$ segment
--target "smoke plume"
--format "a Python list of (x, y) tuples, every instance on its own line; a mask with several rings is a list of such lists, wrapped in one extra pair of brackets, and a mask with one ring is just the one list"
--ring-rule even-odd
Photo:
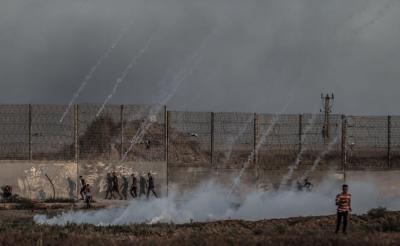
[[(199, 221), (203, 222), (230, 219), (251, 220), (257, 220), (298, 216), (326, 215), (335, 213), (335, 196), (340, 192), (341, 180), (334, 179), (333, 176), (327, 176), (325, 181), (315, 186), (312, 192), (299, 192), (293, 189), (281, 191), (277, 190), (263, 190), (253, 189), (245, 194), (227, 197), (229, 188), (221, 184), (211, 181), (203, 183), (192, 190), (182, 194), (171, 191), (168, 197), (147, 200), (141, 199), (130, 201), (128, 205), (124, 207), (103, 209), (96, 211), (74, 211), (66, 212), (54, 217), (48, 217), (44, 215), (37, 215), (34, 219), (37, 224), (64, 225), (69, 223), (103, 225), (121, 225), (137, 223), (189, 223), (193, 221)], [(352, 194), (352, 202), (353, 212), (359, 214), (379, 206), (384, 206), (390, 209), (400, 209), (400, 198), (384, 197), (378, 192), (377, 185), (371, 178), (361, 182), (357, 181), (349, 182), (350, 190)]]

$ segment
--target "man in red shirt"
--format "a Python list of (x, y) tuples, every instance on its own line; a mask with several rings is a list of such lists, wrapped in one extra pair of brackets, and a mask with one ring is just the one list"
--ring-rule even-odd
[(342, 192), (336, 196), (337, 216), (337, 221), (336, 232), (337, 234), (340, 228), (341, 222), (343, 219), (343, 234), (347, 234), (346, 228), (347, 230), (348, 214), (352, 211), (351, 204), (351, 194), (348, 193), (348, 186), (349, 185), (345, 184), (342, 187)]

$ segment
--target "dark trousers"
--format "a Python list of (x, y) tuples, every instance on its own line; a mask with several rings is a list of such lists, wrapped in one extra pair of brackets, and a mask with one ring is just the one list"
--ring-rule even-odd
[(112, 192), (113, 187), (112, 189), (112, 187), (108, 187), (106, 191), (106, 194), (105, 199), (111, 199), (113, 197)]
[(340, 229), (340, 228), (342, 220), (343, 220), (343, 225), (342, 230), (343, 228), (343, 233), (346, 233), (348, 220), (348, 212), (337, 212), (337, 219), (336, 234)]
[(133, 186), (132, 185), (130, 192), (132, 197), (135, 198), (137, 197), (137, 187)]
[(119, 191), (119, 187), (113, 187), (113, 192), (112, 190), (111, 197), (114, 199), (115, 198), (114, 195), (116, 193), (122, 201), (123, 198), (120, 193)]
[(157, 199), (158, 197), (154, 189), (154, 187), (150, 188), (149, 186), (147, 193), (147, 197), (148, 199), (151, 191)]
[(83, 186), (80, 190), (81, 199), (84, 200), (85, 196), (85, 189)]
[(91, 195), (87, 195), (85, 198), (85, 201), (87, 206), (85, 207), (89, 208), (92, 206), (90, 204), (92, 200), (92, 196)]

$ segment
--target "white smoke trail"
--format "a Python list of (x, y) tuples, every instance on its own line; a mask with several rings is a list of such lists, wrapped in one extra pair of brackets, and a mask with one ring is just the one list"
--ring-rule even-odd
[(100, 117), (99, 116), (104, 109), (105, 107), (115, 94), (117, 90), (128, 74), (131, 69), (135, 66), (137, 62), (147, 50), (155, 36), (154, 32), (145, 43), (145, 44), (142, 49), (140, 49), (138, 53), (134, 56), (126, 67), (123, 71), (120, 76), (116, 81), (111, 92), (105, 99), (102, 105), (98, 111), (96, 115), (96, 117)]
[[(231, 219), (248, 220), (257, 220), (277, 218), (284, 218), (298, 216), (309, 216), (326, 215), (335, 213), (334, 198), (340, 191), (341, 180), (336, 180), (330, 176), (324, 178), (324, 182), (314, 187), (313, 192), (297, 192), (293, 190), (263, 192), (258, 190), (253, 190), (240, 200), (228, 199), (225, 194), (229, 191), (220, 184), (213, 182), (203, 183), (194, 189), (179, 196), (173, 191), (169, 197), (149, 200), (141, 199), (133, 200), (125, 207), (103, 209), (95, 211), (68, 211), (54, 217), (48, 217), (44, 215), (36, 215), (33, 220), (38, 224), (61, 225), (74, 224), (92, 224), (101, 226), (110, 225), (125, 225), (137, 223), (146, 223), (150, 224), (157, 223), (188, 223), (192, 221), (201, 222)], [(354, 213), (359, 214), (364, 213), (370, 209), (382, 206), (392, 210), (400, 208), (400, 197), (386, 197), (379, 192), (379, 184), (367, 178), (362, 181), (352, 181), (348, 182), (352, 195), (352, 204)]]
[(333, 147), (335, 146), (339, 139), (340, 138), (338, 134), (327, 146), (322, 153), (320, 153), (316, 160), (314, 160), (313, 164), (310, 169), (305, 172), (300, 179), (301, 180), (305, 179), (306, 178), (312, 173), (314, 172), (323, 158), (332, 151)]
[(256, 146), (253, 151), (249, 155), (247, 160), (244, 164), (238, 175), (234, 178), (232, 187), (231, 188), (228, 194), (228, 198), (231, 196), (234, 190), (240, 183), (241, 178), (243, 175), (245, 171), (253, 161), (255, 156), (258, 152), (259, 150), (266, 140), (270, 133), (274, 128), (280, 117), (287, 109), (291, 102), (292, 102), (293, 98), (294, 97), (290, 96), (290, 99), (279, 113), (275, 114), (271, 122), (271, 124), (268, 128), (263, 134), (260, 138)]
[[(290, 180), (293, 175), (294, 172), (298, 167), (301, 161), (302, 156), (307, 149), (303, 144), (298, 154), (297, 155), (295, 161), (287, 168), (289, 169), (286, 175), (284, 175), (281, 181), (279, 189), (286, 187), (288, 181)], [(311, 118), (309, 119), (307, 123), (307, 127), (305, 129), (301, 138), (301, 142), (304, 143), (307, 137), (307, 133), (311, 130), (314, 125), (317, 115), (318, 114), (313, 114)]]
[(129, 154), (132, 150), (135, 145), (141, 141), (146, 133), (153, 123), (150, 119), (156, 114), (157, 114), (162, 107), (164, 105), (173, 97), (180, 86), (195, 70), (201, 61), (201, 55), (204, 50), (209, 39), (214, 32), (211, 33), (202, 43), (198, 49), (193, 53), (178, 71), (174, 77), (171, 83), (167, 83), (166, 84), (167, 80), (162, 80), (161, 84), (163, 88), (158, 96), (155, 101), (154, 106), (150, 108), (149, 112), (146, 118), (130, 141), (130, 145), (126, 151), (123, 156), (122, 161), (125, 161)]
[(112, 52), (118, 45), (123, 38), (128, 32), (133, 23), (130, 23), (127, 27), (123, 28), (116, 39), (113, 41), (111, 45), (103, 54), (97, 61), (95, 65), (91, 68), (84, 78), (80, 86), (76, 92), (74, 94), (62, 116), (59, 122), (62, 123), (74, 103), (86, 86), (97, 70), (100, 65), (109, 57)]

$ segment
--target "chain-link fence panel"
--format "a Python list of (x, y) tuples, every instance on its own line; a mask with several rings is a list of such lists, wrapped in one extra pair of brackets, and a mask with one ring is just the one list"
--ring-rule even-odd
[(299, 115), (282, 115), (260, 114), (258, 117), (258, 127), (257, 146), (259, 147), (257, 151), (258, 155), (258, 165), (262, 168), (269, 169), (273, 169), (285, 167), (291, 163), (295, 158), (299, 150), (299, 122), (300, 118)]
[(29, 105), (0, 105), (0, 158), (10, 160), (24, 160), (29, 159)]
[(347, 168), (351, 169), (374, 168), (387, 168), (387, 156), (388, 140), (387, 135), (388, 130), (387, 125), (387, 117), (381, 117), (377, 116), (373, 117), (347, 116), (346, 142)]
[(391, 116), (390, 119), (390, 123), (391, 127), (390, 132), (390, 166), (394, 168), (400, 168), (400, 116)]
[(158, 161), (165, 161), (166, 153), (166, 137), (165, 114), (165, 107), (144, 105), (130, 105), (123, 107), (123, 146), (124, 160), (135, 160)]
[(326, 158), (331, 159), (340, 159), (341, 143), (341, 115), (331, 115), (327, 117), (323, 114), (305, 114), (302, 116), (301, 133), (301, 148), (302, 154), (301, 159), (306, 162), (307, 161), (311, 162), (319, 157), (322, 159)]
[(67, 106), (57, 105), (32, 105), (31, 110), (32, 119), (31, 126), (31, 138), (32, 160), (74, 160), (75, 156), (75, 145), (74, 108), (71, 108), (61, 123), (60, 120)]
[(178, 164), (187, 166), (198, 165), (210, 166), (211, 162), (211, 113), (199, 112), (179, 112), (173, 111), (169, 113), (168, 119), (169, 151), (168, 155), (170, 164), (174, 165)]
[(117, 105), (106, 105), (98, 116), (97, 115), (101, 105), (86, 104), (78, 105), (78, 114), (79, 144), (79, 158), (85, 160), (85, 159), (94, 160), (101, 160), (105, 161), (110, 160), (119, 160), (121, 157), (121, 107)]
[(250, 159), (254, 148), (254, 139), (255, 127), (254, 122), (255, 118), (254, 114), (248, 113), (214, 113), (214, 128), (213, 163), (214, 166), (225, 166), (229, 168), (240, 167)]

